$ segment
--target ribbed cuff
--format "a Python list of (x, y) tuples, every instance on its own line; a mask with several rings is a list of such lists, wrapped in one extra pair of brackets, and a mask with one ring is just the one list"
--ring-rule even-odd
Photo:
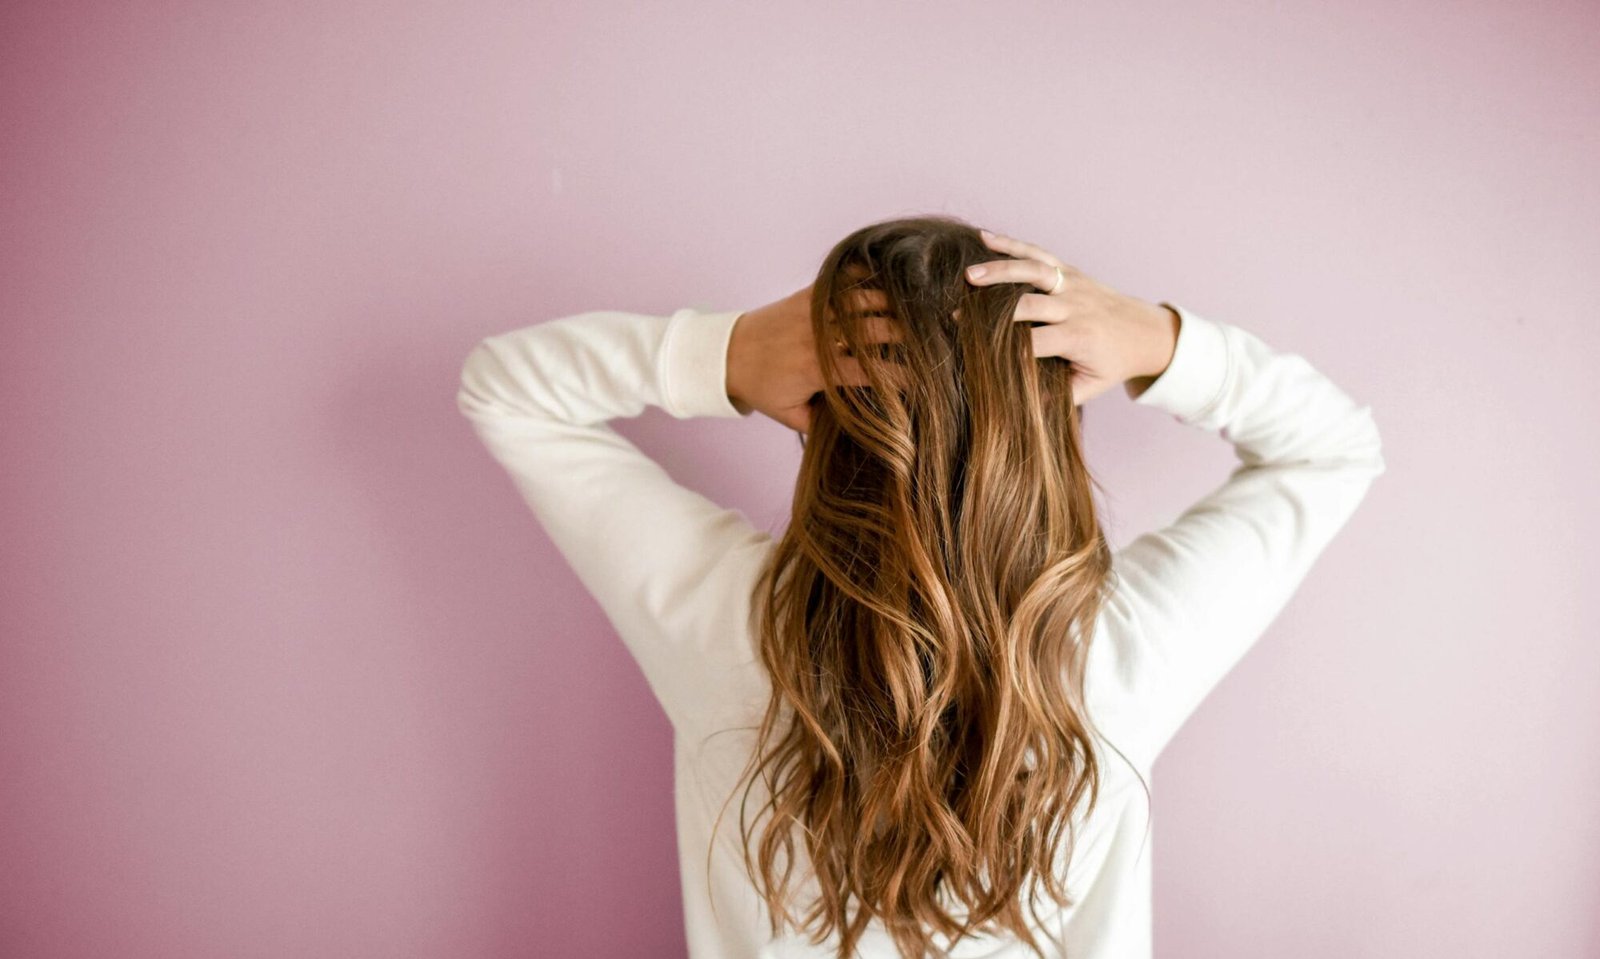
[(737, 418), (744, 415), (733, 404), (727, 393), (727, 354), (734, 324), (744, 311), (705, 312), (690, 308), (676, 310), (669, 319), (661, 348), (659, 376), (663, 409), (676, 418), (705, 417)]
[(1180, 315), (1180, 325), (1173, 356), (1167, 368), (1133, 401), (1137, 404), (1163, 410), (1186, 422), (1194, 422), (1210, 411), (1221, 397), (1229, 374), (1228, 342), (1222, 327), (1174, 303), (1162, 302)]

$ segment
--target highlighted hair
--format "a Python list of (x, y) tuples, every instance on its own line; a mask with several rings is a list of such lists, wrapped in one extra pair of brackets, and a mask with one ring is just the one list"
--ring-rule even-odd
[[(879, 919), (906, 957), (938, 953), (932, 937), (1006, 931), (1043, 954), (1023, 917), (1024, 901), (1037, 918), (1039, 890), (1063, 907), (1072, 902), (1059, 873), (1072, 854), (1074, 808), (1099, 798), (1100, 776), (1084, 692), (1086, 654), (1112, 563), (1081, 448), (1081, 411), (1071, 395), (1069, 360), (1034, 356), (1029, 325), (1011, 319), (1025, 284), (970, 285), (964, 268), (1005, 256), (988, 249), (974, 227), (951, 217), (925, 216), (880, 222), (850, 234), (827, 255), (813, 288), (812, 320), (818, 343), (848, 342), (872, 385), (842, 386), (829, 349), (818, 353), (826, 383), (804, 446), (791, 519), (756, 587), (759, 653), (773, 684), (751, 759), (741, 778), (740, 832), (747, 870), (770, 911), (774, 936), (787, 924), (809, 931), (815, 943), (837, 934), (841, 958), (852, 956), (869, 922)], [(899, 340), (869, 347), (855, 295), (881, 291)], [(798, 917), (787, 901), (796, 869), (808, 864), (821, 895)], [(768, 794), (753, 823), (745, 820), (750, 792), (759, 780)]]

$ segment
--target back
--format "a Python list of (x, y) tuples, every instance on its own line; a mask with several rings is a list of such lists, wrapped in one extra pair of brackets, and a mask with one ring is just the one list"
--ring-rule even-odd
[[(752, 885), (722, 838), (712, 851), (710, 827), (735, 769), (750, 756), (750, 719), (764, 707), (768, 681), (757, 664), (750, 595), (774, 539), (739, 515), (686, 488), (606, 424), (654, 405), (677, 417), (741, 416), (726, 395), (726, 352), (738, 313), (685, 310), (666, 316), (613, 312), (581, 314), (486, 338), (466, 359), (457, 404), (615, 626), (677, 730), (677, 790), (681, 875), (692, 956), (796, 955), (794, 938), (768, 943)], [(1114, 751), (1102, 752), (1106, 801), (1085, 823), (1079, 855), (1067, 875), (1077, 905), (1060, 919), (1059, 941), (1073, 956), (1149, 954), (1149, 843), (1143, 795), (1132, 769), (1146, 775), (1162, 747), (1271, 622), (1385, 467), (1370, 407), (1359, 405), (1300, 356), (1275, 351), (1252, 334), (1169, 303), (1182, 317), (1176, 350), (1168, 369), (1135, 400), (1230, 442), (1240, 462), (1224, 481), (1166, 526), (1140, 535), (1114, 557), (1106, 603), (1096, 620), (1086, 668), (1088, 711)], [(868, 934), (858, 954), (881, 941)]]

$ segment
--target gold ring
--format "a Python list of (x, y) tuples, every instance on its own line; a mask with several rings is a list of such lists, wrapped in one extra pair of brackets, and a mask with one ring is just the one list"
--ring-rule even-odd
[(1054, 267), (1057, 278), (1056, 282), (1049, 292), (1049, 295), (1053, 295), (1058, 292), (1064, 282), (1064, 275), (1060, 267)]

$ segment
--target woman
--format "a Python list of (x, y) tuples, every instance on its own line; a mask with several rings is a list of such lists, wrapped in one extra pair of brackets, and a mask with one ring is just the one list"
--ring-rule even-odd
[[(1275, 351), (1252, 334), (1169, 303), (1151, 304), (1104, 286), (1036, 246), (931, 215), (865, 226), (832, 249), (812, 286), (751, 312), (585, 313), (485, 338), (465, 361), (458, 404), (633, 652), (675, 729), (676, 810), (691, 957), (1010, 956), (1134, 957), (1151, 954), (1147, 775), (1164, 744), (1273, 619), (1383, 469), (1373, 416), (1299, 356)], [(1101, 530), (1080, 438), (1081, 403), (1121, 384), (1132, 401), (1227, 439), (1240, 460), (1228, 479), (1170, 523), (1112, 552)], [(792, 520), (777, 538), (682, 486), (606, 424), (652, 404), (679, 418), (765, 414), (804, 435)]]

